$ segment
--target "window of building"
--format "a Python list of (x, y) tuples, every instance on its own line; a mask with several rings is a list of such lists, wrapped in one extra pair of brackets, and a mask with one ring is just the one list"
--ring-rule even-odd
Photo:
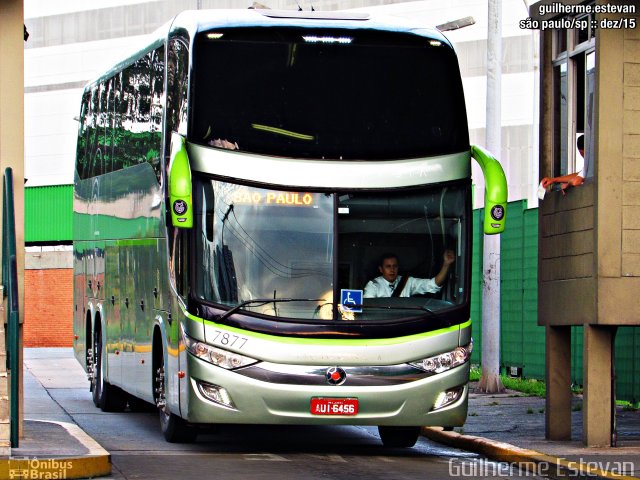
[[(585, 29), (563, 29), (554, 32), (553, 41), (554, 58), (553, 62), (554, 116), (553, 120), (554, 142), (554, 176), (578, 172), (585, 178), (593, 178), (594, 164), (593, 122), (595, 75), (595, 33), (592, 28)], [(591, 15), (580, 16), (584, 24), (591, 25)]]

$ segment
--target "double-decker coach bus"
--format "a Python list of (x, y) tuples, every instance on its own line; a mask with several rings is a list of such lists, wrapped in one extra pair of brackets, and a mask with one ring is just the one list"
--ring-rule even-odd
[[(181, 13), (141, 49), (86, 86), (81, 105), (74, 195), (75, 355), (87, 371), (94, 401), (102, 410), (120, 410), (143, 401), (157, 405), (162, 432), (168, 441), (193, 441), (202, 425), (226, 423), (263, 424), (335, 424), (376, 425), (385, 446), (413, 446), (423, 425), (459, 426), (466, 420), (470, 352), (471, 156), (480, 161), (487, 181), (485, 231), (502, 231), (507, 185), (498, 162), (481, 149), (470, 146), (459, 66), (452, 46), (439, 31), (396, 19), (349, 13), (218, 10)], [(372, 295), (363, 287), (381, 275), (384, 252), (403, 277), (434, 283), (436, 288)]]

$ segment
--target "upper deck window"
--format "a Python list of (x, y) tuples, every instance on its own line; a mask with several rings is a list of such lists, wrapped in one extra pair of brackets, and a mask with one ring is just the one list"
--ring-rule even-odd
[(467, 151), (469, 142), (463, 93), (455, 52), (445, 43), (414, 35), (365, 30), (245, 28), (219, 30), (200, 33), (195, 42), (189, 137), (192, 142), (268, 155), (319, 159), (378, 160), (421, 157)]

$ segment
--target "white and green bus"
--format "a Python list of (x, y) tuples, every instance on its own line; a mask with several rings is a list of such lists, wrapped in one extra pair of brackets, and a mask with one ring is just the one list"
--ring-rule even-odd
[[(344, 424), (377, 426), (384, 445), (413, 446), (423, 425), (458, 426), (466, 420), (471, 346), (470, 295), (472, 156), (481, 163), (487, 181), (485, 231), (494, 234), (503, 230), (507, 187), (499, 163), (479, 148), (470, 146), (462, 85), (456, 56), (450, 43), (439, 31), (395, 19), (355, 13), (248, 10), (187, 11), (177, 16), (144, 47), (86, 86), (82, 99), (74, 189), (75, 355), (87, 372), (95, 405), (110, 412), (145, 402), (157, 405), (163, 434), (168, 441), (193, 441), (203, 426), (214, 424)], [(392, 251), (404, 278), (431, 279), (441, 271), (444, 251), (455, 258), (436, 288), (371, 298), (363, 292), (368, 281), (380, 276), (380, 259)]]

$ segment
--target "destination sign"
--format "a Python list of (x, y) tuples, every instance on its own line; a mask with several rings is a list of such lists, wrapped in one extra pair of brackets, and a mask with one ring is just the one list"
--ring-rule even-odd
[(231, 197), (233, 204), (238, 205), (252, 205), (281, 206), (312, 207), (316, 204), (316, 194), (305, 192), (284, 192), (246, 189), (242, 189), (233, 193)]

